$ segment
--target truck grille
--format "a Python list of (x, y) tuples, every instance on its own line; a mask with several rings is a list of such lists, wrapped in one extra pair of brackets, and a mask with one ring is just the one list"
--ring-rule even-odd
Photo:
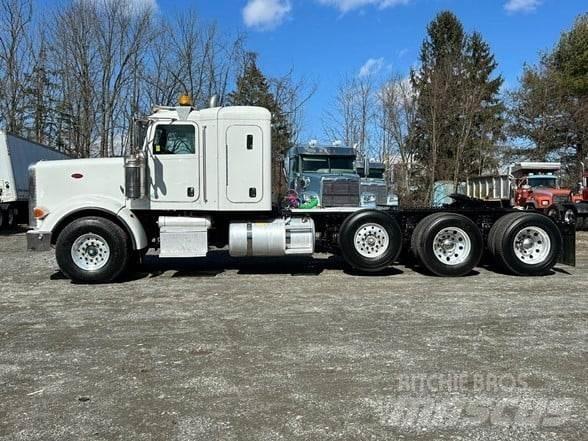
[(388, 194), (387, 189), (385, 185), (369, 183), (361, 183), (361, 193), (371, 193), (375, 195), (376, 199), (376, 205), (387, 205), (387, 198)]
[(321, 195), (320, 199), (322, 207), (358, 207), (360, 202), (359, 181), (354, 179), (340, 178), (333, 179), (327, 178), (323, 178), (321, 182)]
[(570, 203), (571, 201), (569, 197), (567, 196), (555, 196), (554, 199), (554, 203), (557, 204), (563, 204)]

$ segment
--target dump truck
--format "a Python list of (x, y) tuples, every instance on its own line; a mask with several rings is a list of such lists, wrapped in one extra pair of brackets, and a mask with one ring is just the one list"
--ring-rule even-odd
[[(346, 265), (360, 273), (381, 272), (397, 262), (403, 249), (411, 252), (425, 271), (437, 276), (465, 276), (477, 266), (484, 252), (488, 251), (493, 262), (512, 274), (532, 276), (547, 274), (558, 261), (572, 266), (575, 262), (575, 227), (566, 222), (567, 204), (557, 205), (559, 216), (553, 220), (540, 212), (502, 208), (464, 196), (454, 196), (454, 203), (440, 209), (366, 208), (347, 206), (304, 208), (280, 207), (272, 204), (271, 183), (271, 114), (266, 108), (242, 106), (195, 109), (184, 98), (177, 107), (157, 107), (149, 117), (138, 121), (134, 133), (147, 132), (135, 142), (133, 150), (127, 157), (44, 162), (31, 166), (31, 230), (26, 233), (28, 250), (54, 250), (57, 262), (64, 275), (79, 283), (106, 283), (121, 277), (151, 248), (161, 258), (205, 258), (210, 249), (227, 249), (231, 256), (242, 258), (253, 256), (276, 259), (282, 256), (311, 256), (316, 252), (328, 251), (342, 256)], [(321, 169), (347, 169), (322, 161)]]
[(488, 201), (500, 201), (503, 205), (523, 209), (530, 209), (542, 212), (551, 217), (558, 217), (558, 206), (562, 204), (570, 204), (574, 207), (568, 214), (577, 219), (579, 203), (583, 199), (570, 189), (560, 187), (558, 174), (561, 169), (561, 164), (556, 162), (520, 162), (510, 165), (508, 174), (502, 175), (490, 175), (475, 177), (467, 180), (464, 187), (467, 196)]
[(0, 229), (13, 227), (16, 222), (22, 221), (26, 222), (27, 207), (29, 194), (28, 168), (33, 164), (39, 161), (57, 160), (67, 158), (67, 155), (45, 145), (33, 142), (7, 132), (0, 129)]

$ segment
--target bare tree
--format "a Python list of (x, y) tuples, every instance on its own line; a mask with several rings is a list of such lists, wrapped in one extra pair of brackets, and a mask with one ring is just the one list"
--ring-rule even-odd
[(197, 106), (205, 106), (212, 95), (218, 95), (222, 102), (228, 92), (230, 86), (240, 69), (243, 56), (243, 37), (239, 35), (234, 38), (225, 37), (221, 35), (216, 23), (203, 23), (194, 11), (189, 11), (164, 24), (161, 37), (155, 40), (150, 54), (152, 67), (146, 77), (147, 88), (146, 92), (153, 104), (173, 105), (181, 93), (189, 94)]
[(97, 20), (95, 9), (91, 2), (74, 1), (67, 7), (57, 13), (55, 20), (56, 24), (53, 40), (52, 58), (55, 64), (56, 79), (60, 86), (60, 93), (57, 99), (56, 109), (57, 114), (58, 134), (57, 145), (63, 145), (66, 151), (79, 157), (89, 157), (92, 153), (91, 148), (96, 139), (96, 124), (97, 115), (95, 104), (97, 95), (95, 90), (95, 86), (99, 79), (98, 54), (94, 36), (92, 32)]
[(338, 88), (332, 110), (326, 113), (326, 117), (323, 121), (324, 132), (331, 140), (340, 140), (346, 145), (357, 148), (359, 157), (369, 156), (370, 143), (371, 139), (370, 132), (374, 116), (374, 79), (370, 76), (359, 78), (348, 78), (343, 81)]
[(31, 0), (0, 0), (0, 111), (4, 124), (9, 132), (22, 134), (23, 128), (27, 81), (27, 75), (31, 67), (31, 50), (29, 34), (32, 17), (32, 5)]
[(417, 101), (415, 92), (408, 78), (404, 78), (399, 75), (393, 75), (383, 84), (377, 95), (377, 104), (376, 133), (379, 139), (379, 157), (387, 166), (389, 179), (395, 179), (391, 182), (400, 198), (410, 192), (414, 171), (416, 150), (410, 138), (412, 129), (415, 122)]
[(304, 78), (296, 79), (292, 69), (288, 73), (280, 77), (271, 78), (269, 81), (270, 90), (275, 99), (285, 115), (289, 125), (291, 133), (291, 143), (296, 145), (299, 141), (299, 136), (301, 132), (304, 118), (304, 107), (317, 90), (316, 84), (310, 83)]

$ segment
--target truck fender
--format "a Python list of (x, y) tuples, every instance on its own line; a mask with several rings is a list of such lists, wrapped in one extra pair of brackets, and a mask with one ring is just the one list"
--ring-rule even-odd
[(125, 228), (131, 237), (133, 248), (140, 251), (148, 246), (148, 241), (146, 233), (141, 223), (135, 214), (120, 201), (115, 199), (101, 196), (91, 195), (89, 196), (78, 196), (67, 200), (67, 202), (56, 209), (52, 209), (42, 223), (38, 228), (41, 231), (53, 233), (60, 230), (64, 226), (63, 222), (72, 217), (79, 217), (75, 215), (79, 212), (80, 218), (86, 212), (90, 215), (94, 212), (102, 212), (110, 215), (118, 220)]

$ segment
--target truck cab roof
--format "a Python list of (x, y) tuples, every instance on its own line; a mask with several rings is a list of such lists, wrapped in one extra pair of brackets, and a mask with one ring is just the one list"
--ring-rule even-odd
[(355, 157), (356, 155), (355, 151), (351, 147), (329, 146), (315, 146), (300, 145), (292, 147), (288, 150), (287, 155), (289, 157), (293, 157), (301, 155), (342, 156), (351, 157)]
[(247, 106), (240, 106), (218, 107), (201, 109), (197, 109), (187, 106), (168, 107), (162, 106), (158, 106), (153, 109), (153, 113), (147, 118), (152, 121), (167, 120), (194, 121), (219, 119), (220, 120), (250, 120), (254, 121), (271, 119), (271, 113), (266, 109), (261, 107)]

